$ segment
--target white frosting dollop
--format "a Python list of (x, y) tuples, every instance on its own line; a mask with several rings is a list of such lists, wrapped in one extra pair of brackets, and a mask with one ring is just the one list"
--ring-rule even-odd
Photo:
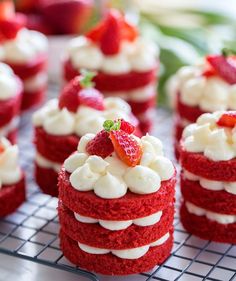
[(183, 174), (185, 178), (191, 181), (199, 181), (199, 183), (203, 188), (214, 191), (219, 191), (224, 190), (229, 193), (236, 195), (236, 182), (226, 182), (210, 180), (196, 175), (186, 170), (183, 170)]
[(0, 138), (0, 143), (4, 150), (0, 152), (0, 183), (1, 183), (0, 187), (4, 186), (5, 185), (9, 185), (14, 184), (20, 181), (22, 177), (22, 173), (18, 162), (18, 156), (19, 152), (18, 151), (18, 147), (15, 145), (11, 145), (9, 141), (4, 138)]
[(79, 248), (83, 251), (87, 253), (98, 255), (101, 254), (106, 254), (111, 253), (116, 256), (122, 259), (137, 259), (145, 255), (148, 251), (150, 247), (155, 247), (164, 244), (168, 239), (170, 235), (169, 232), (167, 233), (157, 240), (150, 244), (135, 248), (128, 249), (122, 250), (116, 250), (104, 249), (93, 247), (83, 244), (79, 242), (78, 243)]
[(160, 221), (160, 220), (162, 216), (162, 211), (159, 211), (155, 213), (148, 216), (131, 220), (119, 221), (109, 220), (95, 219), (90, 217), (86, 217), (81, 215), (77, 213), (74, 213), (75, 218), (79, 221), (83, 223), (98, 223), (103, 227), (109, 230), (113, 231), (122, 230), (127, 228), (131, 225), (133, 224), (144, 227), (147, 226), (153, 225)]
[(45, 54), (47, 53), (48, 46), (47, 37), (42, 34), (36, 31), (34, 31), (26, 29), (23, 29), (19, 31), (15, 39), (5, 41), (1, 45), (1, 60), (13, 63), (24, 63), (32, 59), (36, 59), (38, 55)]
[(179, 93), (181, 102), (189, 106), (198, 106), (202, 110), (207, 112), (211, 112), (223, 110), (236, 110), (236, 89), (235, 85), (230, 85), (224, 80), (217, 76), (209, 77), (204, 77), (202, 74), (204, 70), (207, 66), (207, 62), (193, 66), (186, 66), (180, 69), (177, 73), (172, 79), (172, 82), (175, 86), (173, 90), (175, 93), (170, 93), (172, 99), (175, 98), (176, 94)]
[(216, 213), (199, 207), (195, 205), (190, 202), (186, 201), (185, 204), (188, 211), (189, 212), (195, 215), (200, 216), (205, 216), (210, 220), (216, 221), (217, 223), (222, 224), (228, 224), (235, 223), (236, 221), (236, 215), (232, 215)]
[(2, 100), (6, 100), (14, 96), (22, 90), (21, 87), (22, 87), (19, 81), (14, 74), (11, 68), (7, 65), (3, 63), (0, 63), (0, 101)]
[(159, 50), (155, 44), (142, 38), (139, 38), (133, 42), (123, 42), (119, 53), (111, 56), (107, 56), (102, 53), (99, 47), (89, 40), (84, 37), (76, 37), (78, 38), (72, 39), (68, 47), (68, 55), (70, 60), (75, 68), (78, 69), (85, 68), (95, 70), (100, 70), (106, 73), (113, 74), (123, 74), (132, 71), (142, 72), (152, 70), (157, 64), (157, 58), (159, 54)]
[(186, 150), (190, 152), (198, 153), (202, 153), (208, 158), (214, 161), (227, 161), (232, 159), (236, 157), (236, 133), (235, 129), (224, 127), (218, 126), (217, 122), (224, 112), (217, 112), (213, 113), (209, 113), (201, 115), (197, 120), (197, 122), (188, 126), (184, 129), (183, 136), (183, 145)]
[(75, 134), (79, 136), (82, 136), (88, 133), (96, 134), (103, 128), (103, 124), (105, 120), (109, 119), (113, 120), (114, 119), (122, 118), (132, 123), (132, 115), (130, 106), (126, 102), (119, 98), (110, 97), (104, 99), (105, 109), (104, 111), (97, 110), (90, 107), (80, 105), (76, 113), (69, 112), (66, 108), (60, 109), (58, 105), (58, 99), (53, 99), (48, 102), (33, 115), (33, 124), (37, 127), (42, 126), (47, 133), (54, 135), (64, 135)]
[[(119, 198), (125, 195), (128, 189), (132, 192), (138, 194), (147, 194), (157, 192), (161, 185), (161, 180), (168, 180), (174, 175), (175, 171), (173, 164), (168, 159), (163, 156), (162, 143), (156, 138), (149, 135), (144, 136), (140, 139), (136, 137), (137, 140), (143, 148), (148, 146), (152, 154), (150, 157), (144, 154), (142, 156), (140, 165), (133, 167), (129, 167), (119, 159), (115, 152), (104, 159), (98, 156), (88, 155), (86, 151), (86, 144), (94, 137), (91, 135), (86, 135), (82, 137), (78, 146), (78, 152), (70, 156), (65, 162), (65, 168), (67, 172), (71, 173), (70, 178), (71, 185), (76, 189), (80, 191), (93, 190), (98, 197), (108, 199)], [(149, 160), (147, 162), (144, 158)]]

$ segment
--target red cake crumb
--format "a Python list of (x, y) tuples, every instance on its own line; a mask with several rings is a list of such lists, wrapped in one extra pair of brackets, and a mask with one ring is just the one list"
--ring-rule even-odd
[(180, 98), (180, 94), (178, 92), (177, 99), (177, 111), (180, 117), (185, 119), (192, 123), (195, 123), (199, 116), (207, 112), (202, 111), (198, 106), (189, 106), (181, 102)]
[(15, 74), (18, 76), (23, 80), (30, 78), (40, 72), (46, 70), (47, 64), (47, 56), (44, 54), (43, 54), (34, 59), (31, 60), (31, 61), (24, 63), (18, 63), (4, 62), (6, 63), (13, 69)]
[(223, 190), (221, 191), (214, 191), (206, 189), (200, 186), (199, 182), (197, 181), (192, 181), (185, 179), (184, 178), (182, 173), (181, 175), (181, 191), (183, 196), (185, 200), (190, 202), (198, 206), (216, 213), (228, 214), (235, 215), (236, 213), (236, 204), (235, 195), (229, 193)]
[(128, 191), (126, 195), (120, 198), (108, 200), (99, 197), (92, 191), (82, 192), (75, 189), (71, 186), (69, 179), (70, 174), (66, 172), (63, 167), (59, 175), (59, 180), (58, 184), (59, 188), (59, 199), (71, 210), (82, 215), (107, 220), (127, 220), (139, 217), (147, 216), (165, 208), (168, 205), (173, 203), (175, 190), (174, 186), (176, 182), (175, 175), (169, 181), (163, 181), (159, 190), (155, 193), (142, 195), (136, 194)]
[(18, 94), (11, 98), (6, 100), (1, 100), (0, 103), (0, 117), (1, 115), (0, 122), (0, 128), (8, 124), (14, 117), (19, 115), (21, 103), (22, 95), (22, 90), (20, 87), (20, 90)]
[(0, 217), (3, 217), (13, 212), (24, 202), (26, 198), (25, 189), (25, 180), (23, 175), (22, 178), (18, 183), (6, 186), (3, 186), (0, 190)]
[(189, 213), (184, 203), (183, 203), (181, 207), (180, 214), (181, 221), (186, 230), (191, 233), (203, 239), (210, 240), (218, 242), (229, 243), (236, 244), (236, 223), (226, 224), (220, 224), (214, 221), (208, 219), (204, 216), (197, 216), (193, 214)]
[(236, 159), (234, 159), (227, 161), (213, 161), (204, 156), (202, 153), (195, 153), (189, 152), (184, 149), (183, 145), (180, 145), (180, 160), (182, 167), (192, 173), (205, 178), (208, 179), (218, 181), (225, 181), (227, 182), (232, 181), (236, 181)]
[(92, 224), (79, 222), (79, 221), (75, 219), (74, 214), (61, 202), (59, 202), (59, 220), (63, 231), (70, 237), (74, 240), (90, 246), (102, 248), (115, 249), (133, 248), (142, 246), (153, 242), (157, 240), (167, 233), (172, 228), (174, 212), (174, 206), (172, 205), (163, 211), (163, 214), (159, 222), (153, 225), (144, 227), (133, 224), (126, 229), (117, 231), (112, 231), (104, 228), (97, 223)]
[[(143, 87), (148, 84), (156, 80), (156, 76), (157, 68), (153, 68), (152, 70), (144, 72), (134, 72), (134, 71), (124, 74), (115, 75), (104, 73), (100, 71), (94, 79), (95, 84), (97, 89), (103, 92), (108, 92), (125, 91)], [(64, 76), (65, 80), (70, 81), (76, 76), (80, 74), (80, 72), (74, 69), (69, 59), (64, 64)]]
[(16, 129), (18, 128), (14, 129), (8, 133), (6, 137), (12, 144), (16, 144), (18, 135), (18, 129)]
[(44, 193), (48, 194), (52, 196), (57, 197), (58, 195), (58, 189), (57, 185), (58, 179), (58, 173), (53, 170), (54, 169), (47, 168), (43, 168), (39, 166), (35, 163), (35, 178), (36, 182)]
[(164, 244), (155, 247), (151, 247), (145, 255), (138, 259), (122, 259), (110, 254), (95, 255), (87, 253), (83, 251), (79, 248), (77, 243), (71, 239), (62, 231), (60, 233), (60, 245), (65, 256), (73, 263), (81, 267), (91, 271), (107, 275), (125, 275), (138, 273), (145, 272), (151, 270), (155, 266), (164, 262), (169, 255), (173, 244), (173, 239), (172, 235)]
[(48, 134), (42, 127), (36, 127), (35, 130), (35, 143), (37, 151), (43, 156), (48, 159), (54, 162), (61, 163), (75, 151), (76, 151), (79, 140), (79, 137), (74, 134), (74, 135), (59, 136), (53, 135)]
[(151, 108), (155, 107), (156, 105), (156, 100), (157, 98), (155, 94), (154, 96), (144, 101), (140, 101), (134, 102), (136, 101), (131, 101), (127, 99), (127, 101), (131, 107), (132, 108), (132, 112), (136, 115), (138, 115), (144, 113)]

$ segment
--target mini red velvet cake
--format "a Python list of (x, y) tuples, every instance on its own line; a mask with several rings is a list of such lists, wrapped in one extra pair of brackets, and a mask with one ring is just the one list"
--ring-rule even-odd
[(180, 162), (182, 167), (181, 180), (181, 190), (183, 197), (183, 201), (180, 213), (182, 222), (186, 230), (204, 239), (227, 243), (231, 243), (236, 244), (236, 111), (221, 111), (223, 112), (205, 113), (198, 118), (196, 123), (187, 126), (184, 130), (182, 139), (180, 143)]
[(24, 175), (18, 163), (18, 149), (16, 145), (11, 145), (9, 141), (4, 138), (0, 138), (0, 217), (5, 216), (15, 211), (25, 200), (25, 182)]
[(20, 108), (22, 96), (23, 87), (21, 82), (19, 78), (15, 76), (11, 68), (7, 64), (0, 63), (0, 137), (5, 137), (9, 139), (12, 143), (16, 143), (18, 129)]
[(57, 176), (61, 166), (66, 158), (76, 150), (80, 137), (87, 133), (96, 133), (102, 129), (103, 122), (107, 119), (114, 119), (119, 118), (129, 120), (132, 124), (136, 126), (136, 134), (140, 135), (140, 131), (138, 125), (138, 120), (134, 117), (128, 104), (119, 98), (108, 98), (104, 99), (102, 94), (98, 90), (94, 89), (90, 79), (93, 77), (89, 72), (84, 76), (76, 77), (65, 86), (60, 95), (59, 100), (55, 99), (50, 101), (33, 115), (33, 123), (35, 127), (36, 163), (36, 167), (35, 171), (36, 181), (40, 187), (44, 192), (54, 196), (58, 196), (57, 180)]
[(64, 63), (64, 78), (67, 82), (80, 73), (83, 68), (97, 71), (97, 75), (94, 79), (97, 89), (103, 92), (105, 96), (119, 96), (129, 103), (135, 116), (139, 119), (141, 128), (144, 133), (150, 131), (153, 121), (153, 111), (156, 101), (156, 89), (158, 66), (158, 49), (154, 43), (146, 40), (139, 35), (137, 29), (132, 25), (116, 10), (110, 10), (102, 21), (84, 36), (78, 37), (72, 40), (69, 46), (66, 59)]
[(86, 134), (81, 138), (77, 151), (67, 158), (59, 174), (59, 204), (58, 209), (61, 228), (60, 235), (60, 242), (63, 253), (71, 262), (85, 269), (107, 275), (124, 275), (145, 272), (152, 269), (155, 265), (160, 264), (169, 256), (173, 243), (173, 226), (175, 186), (176, 180), (174, 167), (170, 160), (163, 156), (163, 149), (160, 140), (148, 134), (140, 138), (133, 135), (135, 127), (124, 120), (114, 121), (108, 120), (104, 122), (104, 129), (96, 134)]
[(0, 2), (0, 60), (8, 64), (23, 81), (24, 85), (24, 89), (22, 103), (22, 109), (25, 110), (39, 104), (43, 100), (47, 86), (47, 71), (46, 67), (47, 63), (47, 40), (45, 36), (39, 32), (28, 30), (24, 28), (25, 22), (25, 17), (14, 13), (14, 4), (10, 1), (5, 0)]
[(171, 87), (172, 96), (171, 98), (175, 108), (175, 126), (174, 130), (175, 144), (175, 148), (178, 155), (178, 144), (184, 128), (191, 123), (196, 122), (197, 118), (204, 113), (222, 110), (236, 110), (236, 70), (235, 61), (236, 57), (219, 55), (208, 55), (204, 60), (202, 64), (191, 66), (187, 66), (180, 69), (173, 79), (171, 85), (173, 82), (173, 87)]

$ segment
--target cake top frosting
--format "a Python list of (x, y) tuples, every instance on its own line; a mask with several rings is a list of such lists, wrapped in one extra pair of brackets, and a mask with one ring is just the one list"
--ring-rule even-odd
[(9, 141), (8, 140), (4, 138), (0, 138), (0, 188), (1, 188), (5, 185), (9, 185), (14, 184), (20, 181), (22, 174), (18, 161), (18, 147), (15, 145), (11, 145)]
[(14, 74), (11, 68), (7, 65), (3, 63), (0, 63), (0, 101), (6, 100), (14, 96), (20, 92), (22, 91), (22, 85), (20, 81)]
[(75, 68), (85, 68), (95, 70), (100, 70), (106, 73), (115, 74), (120, 74), (127, 73), (131, 71), (147, 71), (151, 70), (157, 66), (158, 47), (155, 44), (144, 39), (139, 36), (136, 27), (132, 25), (116, 10), (110, 10), (102, 21), (84, 36), (77, 37), (70, 42), (68, 49), (69, 58)]
[(211, 160), (216, 161), (227, 161), (236, 158), (236, 111), (220, 111), (218, 112), (210, 113), (206, 113), (200, 116), (197, 120), (197, 122), (186, 127), (183, 132), (182, 141), (183, 148), (187, 151), (195, 153), (201, 153), (205, 156)]
[(94, 74), (90, 72), (84, 72), (84, 76), (80, 76), (76, 77), (65, 86), (60, 95), (59, 100), (55, 99), (50, 101), (33, 115), (33, 124), (37, 127), (42, 126), (47, 133), (54, 135), (64, 135), (75, 134), (79, 136), (82, 136), (87, 133), (93, 133), (95, 134), (101, 130), (103, 124), (106, 119), (115, 119), (122, 118), (131, 122), (133, 125), (138, 126), (138, 122), (132, 113), (130, 107), (126, 102), (119, 98), (111, 97), (104, 99), (102, 94), (93, 87), (92, 77), (93, 79)]
[(19, 14), (15, 14), (14, 8), (14, 4), (10, 1), (2, 1), (0, 4), (0, 8), (1, 12), (0, 17), (0, 60), (12, 63), (23, 63), (31, 59), (35, 58), (39, 55), (43, 53), (47, 52), (47, 41), (46, 37), (42, 34), (38, 32), (25, 29), (26, 20), (26, 16)]
[(222, 110), (236, 110), (236, 68), (235, 64), (236, 60), (234, 56), (211, 55), (203, 59), (202, 63), (192, 66), (186, 66), (180, 69), (174, 77), (171, 83), (173, 86), (170, 90), (174, 92), (172, 96), (176, 97), (177, 92), (179, 94), (179, 98), (181, 102), (189, 106), (198, 106), (202, 111), (211, 112)]
[(158, 191), (161, 186), (161, 182), (171, 179), (175, 173), (175, 169), (171, 161), (167, 158), (163, 156), (163, 149), (161, 141), (153, 136), (147, 135), (140, 138), (133, 135), (134, 130), (134, 126), (123, 120), (114, 121), (110, 120), (106, 120), (103, 125), (104, 129), (97, 134), (87, 134), (81, 138), (78, 146), (78, 150), (67, 159), (64, 164), (65, 169), (70, 175), (70, 182), (72, 187), (80, 191), (86, 191), (93, 190), (98, 197), (109, 199), (119, 198), (125, 195), (129, 190), (134, 193), (139, 194), (149, 194)]

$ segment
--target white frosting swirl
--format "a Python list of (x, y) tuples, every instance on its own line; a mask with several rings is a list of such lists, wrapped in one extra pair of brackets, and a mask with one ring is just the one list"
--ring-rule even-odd
[(191, 181), (199, 181), (199, 183), (203, 188), (214, 191), (219, 191), (224, 190), (229, 193), (236, 195), (236, 182), (229, 182), (215, 181), (204, 178), (196, 175), (186, 170), (183, 170), (183, 174), (185, 178)]
[(119, 221), (108, 220), (96, 219), (90, 217), (86, 217), (81, 215), (77, 213), (74, 213), (75, 219), (83, 223), (90, 223), (88, 224), (98, 223), (103, 227), (109, 230), (113, 231), (122, 230), (127, 228), (131, 225), (133, 224), (144, 227), (147, 226), (153, 225), (160, 221), (160, 220), (162, 216), (162, 211), (159, 211), (155, 213), (148, 216), (131, 220)]
[(7, 65), (3, 63), (0, 63), (0, 101), (2, 100), (6, 100), (14, 96), (21, 91), (21, 85), (19, 81), (14, 74), (11, 68)]
[(87, 68), (87, 69), (100, 70), (106, 73), (113, 74), (122, 74), (127, 73), (131, 71), (136, 71), (141, 72), (148, 71), (156, 67), (157, 62), (157, 58), (159, 51), (157, 47), (154, 43), (147, 41), (142, 38), (139, 38), (133, 42), (123, 41), (120, 52), (118, 54), (110, 56), (106, 56), (101, 52), (100, 48), (89, 40), (81, 36), (74, 39), (72, 39), (68, 47), (68, 52), (69, 58), (76, 69)]
[(168, 180), (174, 175), (175, 171), (172, 162), (163, 156), (162, 143), (157, 138), (147, 135), (140, 139), (136, 137), (136, 138), (142, 147), (144, 152), (141, 159), (140, 165), (133, 167), (129, 167), (118, 158), (115, 152), (111, 155), (104, 159), (98, 156), (88, 155), (85, 148), (88, 142), (93, 138), (91, 134), (81, 138), (78, 148), (78, 152), (72, 155), (63, 163), (67, 172), (71, 173), (70, 178), (71, 185), (77, 190), (82, 191), (94, 190), (95, 194), (99, 197), (107, 199), (119, 198), (125, 195), (128, 189), (134, 193), (139, 194), (147, 194), (156, 192), (160, 188), (162, 180)]
[(145, 255), (148, 251), (150, 247), (154, 247), (159, 246), (163, 244), (167, 241), (170, 236), (169, 232), (168, 232), (160, 238), (152, 243), (147, 245), (135, 248), (128, 249), (122, 250), (115, 250), (105, 249), (93, 247), (83, 244), (79, 242), (78, 243), (79, 248), (83, 251), (90, 254), (95, 254), (95, 255), (112, 253), (114, 255), (122, 259), (137, 259)]
[(229, 84), (224, 80), (217, 76), (209, 77), (204, 77), (202, 74), (207, 65), (206, 63), (201, 65), (191, 66), (186, 66), (180, 69), (175, 76), (171, 79), (171, 83), (175, 85), (170, 91), (175, 91), (175, 94), (170, 93), (172, 99), (175, 98), (176, 94), (180, 92), (180, 98), (181, 102), (189, 106), (198, 106), (202, 110), (208, 112), (212, 112), (222, 110), (236, 110), (236, 86)]
[(226, 224), (224, 225), (235, 223), (236, 221), (236, 215), (221, 214), (219, 213), (212, 212), (210, 211), (197, 206), (187, 201), (185, 203), (187, 209), (189, 213), (199, 216), (205, 216), (210, 220), (216, 221), (217, 223), (222, 224)]
[(208, 158), (214, 161), (227, 161), (233, 159), (236, 155), (236, 129), (224, 127), (217, 126), (217, 122), (224, 112), (216, 112), (214, 113), (207, 113), (202, 115), (198, 118), (196, 123), (188, 126), (184, 129), (183, 136), (183, 145), (186, 150), (190, 152), (198, 153), (202, 153)]
[(35, 127), (42, 126), (47, 133), (54, 135), (64, 135), (75, 134), (79, 136), (82, 136), (88, 133), (92, 133), (96, 134), (98, 132), (103, 128), (103, 124), (105, 120), (109, 119), (113, 120), (114, 119), (122, 118), (132, 123), (132, 115), (130, 106), (126, 102), (119, 98), (112, 97), (104, 99), (105, 109), (104, 111), (100, 111), (86, 106), (79, 106), (79, 107), (76, 113), (69, 112), (66, 108), (59, 109), (58, 104), (58, 100), (56, 99), (51, 100), (44, 106), (33, 114), (33, 123)]
[(11, 145), (9, 141), (4, 138), (0, 138), (0, 144), (2, 145), (4, 149), (0, 154), (0, 187), (4, 186), (5, 185), (9, 185), (17, 183), (21, 180), (22, 174), (21, 170), (18, 163), (18, 147), (15, 145)]
[(24, 63), (32, 59), (38, 58), (36, 57), (41, 54), (46, 54), (47, 52), (48, 45), (46, 36), (36, 31), (29, 30), (25, 29), (23, 29), (19, 31), (15, 39), (5, 41), (1, 45), (1, 60), (2, 60), (13, 63)]

